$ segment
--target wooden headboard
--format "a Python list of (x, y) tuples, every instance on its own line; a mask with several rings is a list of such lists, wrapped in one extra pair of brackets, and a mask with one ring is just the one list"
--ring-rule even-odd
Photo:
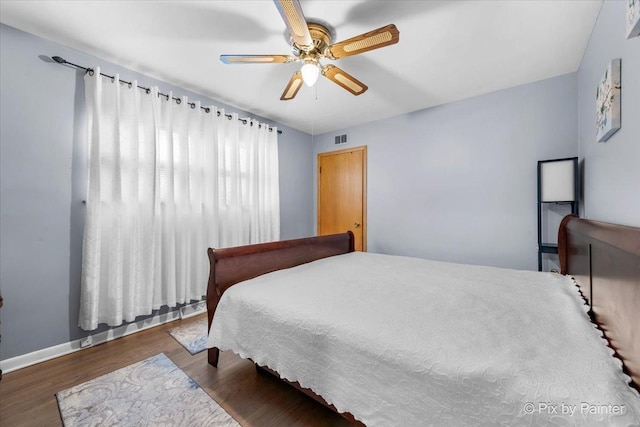
[(603, 332), (609, 343), (610, 347), (614, 349), (617, 357), (623, 361), (625, 372), (634, 380), (632, 386), (640, 390), (640, 228), (612, 224), (582, 219), (574, 215), (570, 215), (564, 218), (560, 226), (558, 240), (559, 254), (562, 273), (572, 275), (591, 309), (590, 314), (593, 320)]
[[(208, 322), (210, 330), (214, 312), (221, 296), (232, 285), (267, 273), (291, 267), (324, 258), (354, 251), (354, 236), (352, 231), (346, 233), (265, 243), (230, 248), (216, 249), (209, 248), (208, 253), (210, 264), (210, 273), (207, 291), (207, 300)], [(213, 366), (217, 366), (219, 352), (218, 348), (209, 348), (208, 360)]]

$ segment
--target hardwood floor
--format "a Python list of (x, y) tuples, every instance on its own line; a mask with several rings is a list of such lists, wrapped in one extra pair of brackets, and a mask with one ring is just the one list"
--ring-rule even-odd
[(0, 382), (0, 426), (62, 426), (55, 394), (59, 391), (95, 378), (162, 352), (196, 382), (243, 426), (351, 426), (349, 422), (286, 384), (266, 374), (257, 372), (253, 364), (230, 352), (221, 352), (218, 369), (207, 364), (207, 351), (192, 356), (165, 331), (170, 328), (193, 322), (205, 314), (188, 319), (175, 321), (71, 354), (16, 371), (5, 374)]

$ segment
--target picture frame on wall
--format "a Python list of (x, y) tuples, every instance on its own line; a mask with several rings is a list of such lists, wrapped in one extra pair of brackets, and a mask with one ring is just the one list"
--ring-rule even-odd
[(621, 58), (611, 60), (598, 84), (596, 91), (596, 102), (597, 106), (596, 117), (596, 138), (597, 142), (606, 142), (621, 126), (620, 103), (620, 94), (621, 90), (620, 81)]
[(640, 0), (627, 0), (627, 10), (626, 14), (627, 20), (627, 39), (629, 39), (640, 35)]

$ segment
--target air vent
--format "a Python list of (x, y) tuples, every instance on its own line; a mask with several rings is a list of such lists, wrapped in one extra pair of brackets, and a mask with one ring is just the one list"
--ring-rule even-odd
[(339, 135), (335, 136), (335, 145), (343, 144), (347, 143), (347, 135), (345, 134), (341, 135)]

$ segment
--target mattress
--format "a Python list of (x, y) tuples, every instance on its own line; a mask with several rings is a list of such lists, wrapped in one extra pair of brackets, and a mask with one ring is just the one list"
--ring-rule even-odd
[(270, 273), (233, 286), (224, 293), (217, 308), (208, 339), (208, 346), (231, 351), (277, 371), (283, 378), (311, 389), (342, 412), (348, 412), (368, 426), (479, 425), (631, 425), (640, 423), (640, 395), (627, 385), (630, 379), (622, 372), (621, 364), (586, 314), (586, 308), (572, 279), (556, 274), (445, 263), (405, 257), (353, 252)]

